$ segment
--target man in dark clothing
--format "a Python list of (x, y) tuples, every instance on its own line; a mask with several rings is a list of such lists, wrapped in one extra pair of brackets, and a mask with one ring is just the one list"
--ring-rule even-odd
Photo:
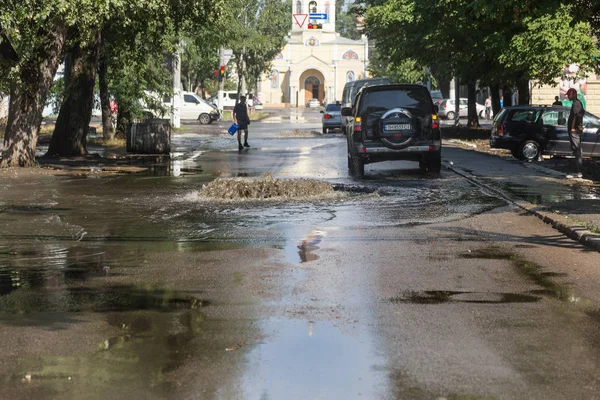
[[(238, 131), (238, 139), (239, 151), (241, 151), (246, 147), (250, 147), (247, 141), (248, 137), (248, 126), (250, 123), (246, 101), (246, 96), (240, 96), (240, 100), (238, 104), (234, 107), (233, 114), (233, 122), (239, 126)], [(244, 132), (244, 143), (242, 146), (241, 137), (241, 133), (242, 129)]]
[(559, 96), (555, 96), (555, 101), (551, 104), (554, 106), (561, 106), (563, 105), (561, 101), (559, 100)]
[(577, 91), (571, 87), (566, 94), (568, 99), (572, 101), (572, 105), (568, 121), (567, 128), (569, 135), (571, 147), (575, 158), (576, 174), (575, 176), (567, 175), (568, 178), (577, 177), (582, 179), (582, 168), (583, 164), (581, 146), (581, 139), (583, 128), (583, 123), (584, 109), (581, 101), (577, 99)]

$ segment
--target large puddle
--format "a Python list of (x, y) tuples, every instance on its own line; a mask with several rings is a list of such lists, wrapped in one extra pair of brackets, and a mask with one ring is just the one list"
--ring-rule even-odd
[[(413, 171), (401, 176), (388, 176), (356, 182), (313, 161), (308, 150), (265, 150), (266, 155), (252, 149), (242, 156), (227, 148), (232, 140), (216, 136), (211, 139), (219, 148), (216, 152), (184, 151), (166, 165), (161, 160), (143, 173), (121, 176), (34, 177), (23, 181), (0, 180), (0, 333), (8, 352), (0, 357), (0, 378), (7, 398), (72, 397), (75, 392), (85, 397), (184, 398), (204, 393), (207, 398), (380, 398), (386, 389), (380, 366), (385, 364), (370, 346), (374, 339), (367, 323), (342, 327), (330, 322), (277, 318), (264, 309), (293, 303), (294, 297), (280, 295), (309, 274), (310, 267), (322, 267), (324, 251), (353, 244), (334, 242), (338, 232), (373, 231), (378, 228), (424, 224), (461, 219), (505, 204), (484, 194), (459, 178), (428, 179)], [(324, 179), (305, 179), (315, 169), (326, 171)], [(332, 147), (326, 144), (318, 151), (331, 152)]]
[(350, 329), (351, 333), (345, 333), (329, 322), (297, 320), (270, 319), (263, 322), (262, 328), (269, 336), (269, 340), (250, 351), (247, 356), (247, 364), (253, 367), (247, 370), (242, 379), (243, 391), (242, 398), (281, 399), (346, 399), (363, 398), (368, 399), (383, 398), (386, 390), (385, 383), (386, 379), (383, 359), (377, 355), (372, 347), (370, 334), (362, 327)]

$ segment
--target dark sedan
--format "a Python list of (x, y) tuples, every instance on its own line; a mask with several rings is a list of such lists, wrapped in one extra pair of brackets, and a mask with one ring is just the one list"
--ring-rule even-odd
[[(570, 109), (562, 106), (516, 106), (505, 108), (494, 118), (489, 142), (492, 148), (509, 149), (514, 157), (522, 160), (533, 161), (539, 160), (542, 155), (549, 155), (568, 156), (572, 155), (567, 127)], [(600, 118), (586, 111), (583, 121), (584, 128), (581, 143), (583, 157), (600, 157)]]
[(332, 129), (342, 129), (342, 124), (340, 112), (341, 110), (341, 102), (328, 104), (321, 112), (323, 114), (322, 119), (322, 132), (325, 133)]

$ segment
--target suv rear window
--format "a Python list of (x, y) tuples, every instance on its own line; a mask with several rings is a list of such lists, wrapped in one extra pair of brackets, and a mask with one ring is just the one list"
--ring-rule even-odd
[(369, 114), (380, 111), (384, 111), (398, 107), (407, 109), (418, 114), (433, 114), (431, 101), (428, 93), (426, 89), (393, 89), (391, 90), (383, 90), (364, 93), (362, 100), (361, 111), (365, 111)]

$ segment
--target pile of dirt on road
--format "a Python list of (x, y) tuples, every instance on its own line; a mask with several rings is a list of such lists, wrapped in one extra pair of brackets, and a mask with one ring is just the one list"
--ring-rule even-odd
[(275, 200), (286, 199), (296, 199), (300, 200), (335, 196), (335, 192), (333, 187), (330, 183), (323, 181), (308, 179), (279, 179), (273, 178), (270, 174), (266, 174), (263, 178), (218, 178), (203, 187), (203, 190), (197, 195), (201, 198), (213, 200), (254, 200), (271, 199)]
[[(504, 158), (513, 158), (509, 150), (499, 149), (492, 149), (489, 144), (490, 129), (459, 127), (449, 127), (442, 130), (442, 136), (444, 140), (463, 148), (485, 153)], [(557, 157), (550, 157), (536, 163), (539, 165), (566, 174), (574, 173), (574, 162), (573, 158)], [(600, 182), (600, 160), (587, 158), (583, 160), (583, 172), (584, 178), (597, 182)]]

